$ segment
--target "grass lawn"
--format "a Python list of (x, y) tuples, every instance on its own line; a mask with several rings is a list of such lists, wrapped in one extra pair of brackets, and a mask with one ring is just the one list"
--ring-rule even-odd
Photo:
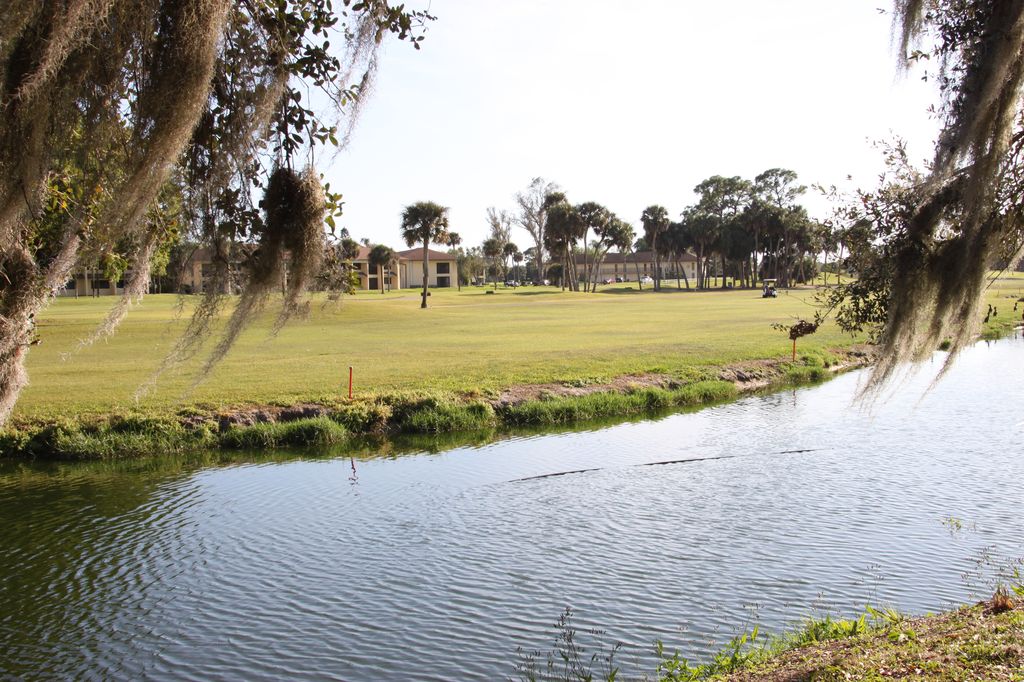
[[(309, 319), (292, 322), (274, 338), (269, 333), (273, 310), (251, 327), (211, 377), (190, 392), (198, 362), (164, 377), (153, 392), (136, 405), (133, 393), (152, 373), (181, 332), (193, 299), (185, 298), (184, 318), (176, 309), (181, 299), (173, 295), (151, 295), (129, 315), (115, 337), (68, 355), (113, 304), (114, 298), (58, 299), (39, 316), (40, 343), (28, 355), (29, 382), (16, 409), (16, 419), (49, 418), (63, 414), (105, 413), (138, 407), (156, 414), (189, 405), (218, 406), (258, 403), (291, 403), (344, 394), (349, 366), (355, 367), (355, 388), (360, 395), (415, 390), (488, 393), (514, 384), (599, 381), (630, 373), (663, 372), (691, 379), (705, 369), (743, 360), (782, 357), (791, 352), (789, 339), (770, 325), (814, 316), (814, 289), (783, 291), (777, 299), (761, 300), (759, 291), (639, 291), (617, 284), (594, 294), (562, 292), (552, 287), (530, 287), (487, 294), (484, 288), (433, 290), (428, 310), (420, 310), (417, 291), (362, 292), (338, 305), (315, 299)], [(798, 342), (801, 351), (849, 345), (852, 339), (830, 324)], [(1008, 315), (1013, 304), (1006, 296), (1024, 296), (1024, 279), (1006, 277), (989, 294)]]

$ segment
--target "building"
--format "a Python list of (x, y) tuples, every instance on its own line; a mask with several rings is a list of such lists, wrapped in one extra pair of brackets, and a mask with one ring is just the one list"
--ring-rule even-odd
[[(641, 251), (629, 254), (615, 253), (607, 253), (595, 276), (596, 281), (603, 282), (609, 280), (636, 281), (639, 272), (639, 277), (654, 277), (655, 267), (654, 255), (652, 251)], [(664, 256), (661, 259), (661, 279), (687, 278), (692, 283), (696, 280), (697, 258), (689, 253), (685, 253), (677, 259)]]
[[(180, 293), (193, 294), (205, 293), (208, 287), (212, 286), (217, 272), (217, 266), (214, 261), (215, 255), (214, 249), (208, 246), (192, 246), (186, 248), (178, 265), (172, 262), (171, 268), (176, 288)], [(228, 265), (228, 274), (227, 281), (221, 283), (221, 287), (227, 291), (237, 291), (242, 279), (246, 260), (256, 248), (252, 244), (238, 244), (233, 247)]]
[[(188, 294), (201, 294), (212, 284), (217, 270), (212, 249), (206, 246), (195, 246), (183, 253), (177, 265), (172, 267), (176, 291)], [(383, 288), (387, 290), (422, 287), (422, 261), (423, 251), (421, 247), (395, 253), (398, 260), (384, 273)], [(65, 297), (115, 295), (124, 293), (124, 281), (110, 283), (97, 268), (85, 268), (77, 271), (58, 295)], [(456, 256), (430, 249), (428, 287), (446, 288), (456, 285), (457, 269)], [(372, 247), (360, 245), (358, 253), (350, 265), (359, 277), (359, 290), (379, 291), (382, 285), (380, 268), (369, 263), (369, 255)], [(249, 244), (235, 248), (229, 267), (229, 288), (237, 290), (246, 253), (254, 247)]]
[[(456, 283), (457, 271), (457, 261), (455, 255), (431, 249), (428, 253), (428, 287), (443, 288), (453, 287)], [(407, 288), (417, 288), (423, 286), (423, 249), (420, 247), (398, 252), (401, 286)]]
[[(359, 276), (359, 289), (379, 291), (382, 286), (380, 268), (369, 263), (369, 254), (373, 247), (361, 246), (357, 256), (352, 262), (352, 266)], [(402, 288), (403, 279), (401, 275), (400, 260), (384, 273), (383, 289), (389, 290)]]
[(57, 295), (61, 297), (81, 297), (115, 295), (124, 294), (125, 281), (110, 282), (98, 268), (82, 268), (75, 272), (62, 289), (58, 290)]

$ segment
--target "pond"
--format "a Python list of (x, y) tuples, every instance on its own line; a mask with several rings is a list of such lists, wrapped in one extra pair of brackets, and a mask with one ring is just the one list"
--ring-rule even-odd
[(512, 676), (517, 647), (549, 651), (556, 632), (550, 626), (568, 605), (578, 628), (602, 628), (606, 644), (623, 643), (618, 658), (627, 677), (653, 671), (656, 639), (692, 658), (722, 643), (745, 623), (776, 632), (814, 612), (860, 613), (867, 603), (919, 613), (986, 596), (999, 560), (1024, 555), (1023, 381), (1024, 340), (979, 344), (965, 353), (945, 380), (926, 391), (942, 356), (869, 410), (852, 402), (864, 373), (850, 373), (822, 385), (743, 399), (703, 410), (598, 428), (507, 438), (493, 443), (382, 457), (307, 457), (192, 470), (156, 466), (7, 466), (0, 476), (0, 676), (142, 679), (493, 679)]

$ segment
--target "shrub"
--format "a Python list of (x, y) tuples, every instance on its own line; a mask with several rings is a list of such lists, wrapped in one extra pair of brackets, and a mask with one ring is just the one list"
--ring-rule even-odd
[(221, 447), (229, 449), (247, 449), (251, 450), (268, 449), (284, 446), (330, 446), (344, 441), (348, 435), (346, 428), (330, 418), (321, 416), (276, 423), (268, 422), (242, 427), (234, 427), (220, 434), (219, 441)]
[(385, 431), (393, 414), (392, 407), (387, 404), (367, 401), (345, 404), (330, 413), (330, 417), (347, 428), (350, 432), (359, 433), (379, 433)]
[(493, 427), (495, 420), (494, 411), (489, 404), (481, 402), (461, 403), (442, 401), (427, 401), (404, 412), (397, 426), (401, 431), (411, 433), (434, 433), (478, 430)]

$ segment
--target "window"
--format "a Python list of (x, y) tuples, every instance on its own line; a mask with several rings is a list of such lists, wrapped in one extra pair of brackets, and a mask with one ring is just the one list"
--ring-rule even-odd
[(448, 288), (451, 286), (450, 281), (450, 277), (445, 276), (437, 277), (437, 288)]
[(379, 287), (379, 282), (377, 277), (372, 277), (368, 279), (368, 288), (372, 290), (377, 290)]
[(450, 262), (440, 262), (436, 264), (436, 271), (438, 275), (445, 274), (450, 274)]

